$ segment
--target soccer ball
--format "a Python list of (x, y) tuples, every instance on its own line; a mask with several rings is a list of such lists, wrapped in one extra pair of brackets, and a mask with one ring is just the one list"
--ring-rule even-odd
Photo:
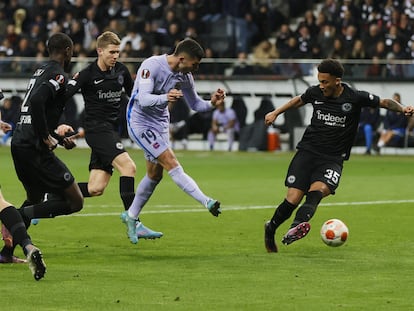
[(329, 246), (336, 247), (343, 245), (347, 239), (349, 235), (349, 231), (347, 227), (341, 220), (337, 219), (330, 219), (325, 222), (322, 226), (320, 232), (322, 240), (325, 244)]

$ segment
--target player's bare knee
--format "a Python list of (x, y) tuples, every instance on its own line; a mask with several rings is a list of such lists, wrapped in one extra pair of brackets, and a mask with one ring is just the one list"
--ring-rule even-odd
[(104, 192), (104, 189), (102, 188), (90, 188), (92, 189), (88, 189), (89, 193), (91, 197), (97, 196), (101, 196)]
[(160, 175), (158, 172), (150, 171), (152, 172), (147, 172), (147, 174), (148, 178), (159, 183), (162, 179), (163, 178), (163, 174), (161, 173)]

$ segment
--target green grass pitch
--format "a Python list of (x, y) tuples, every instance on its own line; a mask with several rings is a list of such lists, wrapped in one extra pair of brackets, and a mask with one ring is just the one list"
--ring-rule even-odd
[[(288, 246), (281, 245), (280, 241), (288, 226), (288, 221), (276, 233), (279, 249), (277, 254), (266, 254), (263, 241), (263, 224), (273, 213), (275, 207), (285, 196), (284, 178), (292, 153), (186, 152), (177, 151), (177, 156), (187, 172), (196, 180), (203, 191), (221, 201), (223, 213), (216, 219), (207, 210), (178, 189), (167, 174), (146, 206), (141, 218), (147, 226), (164, 232), (164, 237), (155, 241), (142, 241), (132, 246), (126, 236), (126, 229), (118, 217), (122, 209), (118, 191), (118, 176), (116, 172), (103, 196), (85, 199), (85, 208), (76, 215), (51, 219), (43, 219), (29, 230), (32, 240), (41, 248), (48, 269), (44, 279), (36, 283), (26, 265), (0, 265), (1, 310), (230, 310), (388, 310), (412, 310), (414, 303), (413, 288), (414, 268), (414, 158), (407, 156), (386, 156), (368, 157), (354, 154), (346, 164), (337, 194), (323, 200), (311, 222), (312, 228), (307, 237)], [(23, 202), (25, 194), (15, 174), (8, 146), (0, 147), (0, 181), (5, 198), (18, 205)], [(319, 232), (322, 223), (329, 218), (339, 218), (348, 225), (350, 232), (349, 240), (340, 248), (331, 248), (322, 243)], [(56, 152), (70, 168), (78, 181), (87, 181), (88, 175), (89, 149), (80, 149), (67, 151), (60, 148)], [(137, 164), (137, 182), (144, 173), (143, 155), (140, 150), (133, 149), (129, 152)], [(15, 254), (23, 256), (19, 247)]]

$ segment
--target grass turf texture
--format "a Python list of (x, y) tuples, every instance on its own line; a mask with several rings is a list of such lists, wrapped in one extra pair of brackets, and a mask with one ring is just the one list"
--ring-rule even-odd
[[(118, 217), (122, 209), (118, 191), (118, 174), (114, 175), (103, 197), (85, 199), (85, 208), (75, 216), (42, 219), (39, 225), (31, 227), (29, 231), (34, 241), (42, 250), (48, 269), (45, 278), (36, 283), (26, 265), (1, 265), (1, 310), (365, 310), (409, 310), (414, 304), (412, 289), (414, 258), (414, 223), (412, 182), (414, 177), (414, 158), (401, 156), (370, 157), (353, 155), (345, 165), (344, 172), (337, 194), (324, 199), (311, 223), (313, 227), (307, 237), (288, 246), (281, 245), (280, 240), (288, 228), (289, 220), (276, 233), (279, 249), (277, 254), (267, 254), (263, 244), (263, 223), (273, 215), (274, 208), (284, 197), (286, 191), (283, 182), (292, 153), (252, 153), (192, 152), (177, 152), (179, 160), (205, 193), (218, 198), (222, 203), (223, 214), (215, 218), (175, 186), (167, 174), (144, 210), (142, 218), (147, 226), (164, 232), (164, 237), (155, 241), (142, 241), (132, 246), (126, 236), (126, 229)], [(24, 200), (24, 192), (15, 175), (8, 148), (2, 147), (0, 151), (1, 186), (6, 199), (18, 205)], [(349, 226), (350, 236), (346, 244), (338, 248), (330, 248), (321, 242), (319, 230), (323, 222), (330, 218), (339, 218)], [(57, 153), (69, 166), (78, 181), (87, 181), (88, 175), (89, 149), (67, 151), (59, 149)], [(142, 151), (131, 150), (130, 154), (137, 163), (137, 180), (144, 174)], [(15, 254), (23, 256), (19, 247)]]

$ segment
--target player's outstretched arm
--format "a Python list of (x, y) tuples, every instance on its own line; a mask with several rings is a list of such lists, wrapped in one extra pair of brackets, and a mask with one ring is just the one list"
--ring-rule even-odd
[[(12, 130), (12, 126), (10, 124), (0, 120), (0, 129), (5, 133), (6, 133)], [(0, 116), (1, 118), (1, 114)]]
[(265, 120), (264, 120), (266, 125), (269, 126), (276, 120), (279, 115), (292, 108), (297, 108), (303, 105), (304, 104), (302, 100), (300, 95), (298, 95), (289, 100), (288, 102), (265, 115)]
[(407, 116), (412, 116), (414, 113), (414, 107), (412, 106), (405, 106), (398, 102), (393, 99), (389, 98), (385, 98), (380, 100), (380, 107), (383, 108), (390, 110), (404, 113)]

